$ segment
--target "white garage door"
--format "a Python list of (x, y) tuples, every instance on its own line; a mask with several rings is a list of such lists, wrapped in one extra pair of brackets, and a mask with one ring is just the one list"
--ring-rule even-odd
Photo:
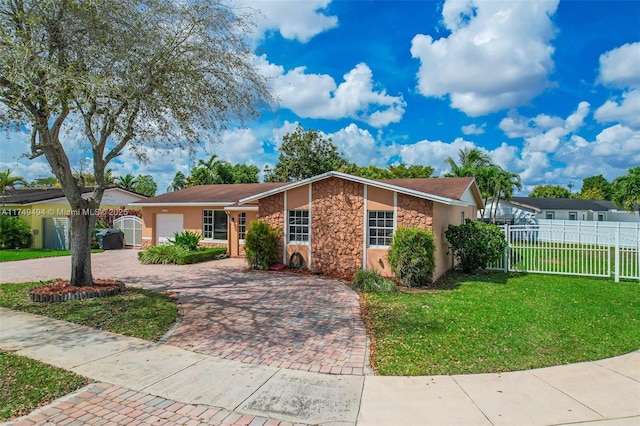
[(163, 244), (168, 238), (173, 238), (175, 233), (179, 233), (183, 231), (183, 214), (156, 214), (156, 244)]

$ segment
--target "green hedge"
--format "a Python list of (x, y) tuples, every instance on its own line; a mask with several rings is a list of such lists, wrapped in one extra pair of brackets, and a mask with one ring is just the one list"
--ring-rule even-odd
[(184, 254), (179, 255), (176, 263), (181, 265), (184, 264), (191, 264), (203, 262), (217, 259), (221, 257), (227, 253), (227, 248), (221, 247), (215, 247), (193, 252), (188, 252)]
[(198, 263), (206, 261), (218, 259), (227, 253), (227, 249), (222, 247), (206, 248), (200, 248), (196, 251), (188, 251), (183, 247), (172, 245), (159, 245), (152, 246), (145, 250), (138, 253), (138, 258), (141, 263), (146, 264), (176, 264), (181, 265)]

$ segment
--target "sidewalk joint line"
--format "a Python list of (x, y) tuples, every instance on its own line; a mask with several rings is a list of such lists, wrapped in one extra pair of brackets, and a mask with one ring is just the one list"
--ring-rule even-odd
[(261, 389), (278, 373), (284, 369), (276, 368), (276, 369), (272, 375), (271, 375), (257, 388), (248, 396), (236, 406), (234, 408), (232, 411), (237, 411), (240, 406), (246, 402), (251, 398)]
[(590, 407), (581, 401), (577, 399), (543, 379), (535, 374), (535, 370), (531, 370), (531, 372), (532, 376), (544, 383), (575, 401), (579, 404), (601, 417), (601, 419), (596, 419), (599, 420), (605, 420), (608, 418), (603, 415), (594, 409)]
[(455, 375), (450, 375), (451, 378), (454, 382), (462, 391), (473, 404), (478, 409), (491, 425), (495, 425), (484, 411), (476, 402), (467, 392), (463, 387), (456, 379)]

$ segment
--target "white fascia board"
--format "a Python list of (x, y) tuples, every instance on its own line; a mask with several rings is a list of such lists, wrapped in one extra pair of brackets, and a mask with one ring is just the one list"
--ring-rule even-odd
[[(24, 204), (25, 205), (48, 204), (52, 203), (54, 204), (59, 202), (68, 203), (68, 199), (64, 196), (62, 197), (58, 197), (36, 201)], [(139, 194), (120, 188), (108, 188), (104, 190), (104, 194), (115, 192), (120, 192), (126, 194), (131, 195), (145, 199), (150, 198), (143, 195)], [(89, 196), (94, 192), (84, 192), (80, 195), (84, 198)], [(133, 203), (129, 203), (126, 205), (133, 205)]]
[(243, 204), (263, 198), (301, 186), (331, 177), (336, 177), (376, 187), (434, 201), (449, 205), (468, 206), (469, 204), (462, 201), (434, 195), (417, 191), (402, 187), (364, 178), (334, 171), (329, 172), (296, 182), (281, 187), (239, 200), (238, 204)]
[(229, 206), (224, 208), (224, 210), (229, 211), (259, 211), (259, 207), (257, 206), (238, 206), (232, 205), (234, 206)]
[(131, 206), (148, 207), (187, 207), (191, 206), (202, 207), (226, 207), (232, 205), (236, 203), (230, 202), (204, 202), (182, 203), (148, 203), (136, 202), (128, 204)]

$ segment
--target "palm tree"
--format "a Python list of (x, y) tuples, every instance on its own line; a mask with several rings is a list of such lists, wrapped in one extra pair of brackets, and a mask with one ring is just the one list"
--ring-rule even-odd
[(122, 177), (119, 177), (116, 179), (117, 183), (117, 185), (123, 189), (130, 191), (133, 191), (133, 187), (136, 179), (133, 175), (129, 174), (126, 175)]
[(104, 174), (104, 183), (108, 185), (112, 185), (116, 183), (115, 182), (116, 178), (113, 175), (113, 170), (110, 168), (106, 170)]
[(192, 168), (190, 176), (186, 179), (185, 186), (188, 187), (199, 185), (208, 185), (217, 183), (218, 177), (218, 167), (221, 162), (216, 154), (213, 154), (209, 159), (205, 160), (200, 159), (195, 167)]
[(177, 171), (171, 183), (167, 188), (167, 192), (171, 192), (180, 190), (185, 188), (186, 181), (186, 177), (185, 176), (181, 171)]
[(494, 221), (497, 214), (497, 210), (500, 199), (507, 201), (511, 200), (515, 188), (521, 191), (522, 187), (521, 179), (518, 174), (509, 172), (501, 169), (500, 170), (496, 177), (496, 185), (495, 187), (496, 191), (494, 196), (495, 200), (493, 217)]
[(474, 170), (484, 167), (495, 165), (488, 154), (476, 148), (465, 147), (464, 149), (460, 149), (458, 155), (458, 164), (449, 156), (445, 161), (451, 168), (450, 172), (445, 174), (446, 177), (467, 177), (474, 176)]
[(12, 170), (8, 168), (7, 170), (0, 172), (0, 189), (2, 196), (2, 205), (4, 208), (5, 202), (5, 196), (8, 189), (11, 193), (15, 189), (16, 185), (23, 186), (27, 186), (28, 184), (25, 179), (20, 176), (11, 176)]

